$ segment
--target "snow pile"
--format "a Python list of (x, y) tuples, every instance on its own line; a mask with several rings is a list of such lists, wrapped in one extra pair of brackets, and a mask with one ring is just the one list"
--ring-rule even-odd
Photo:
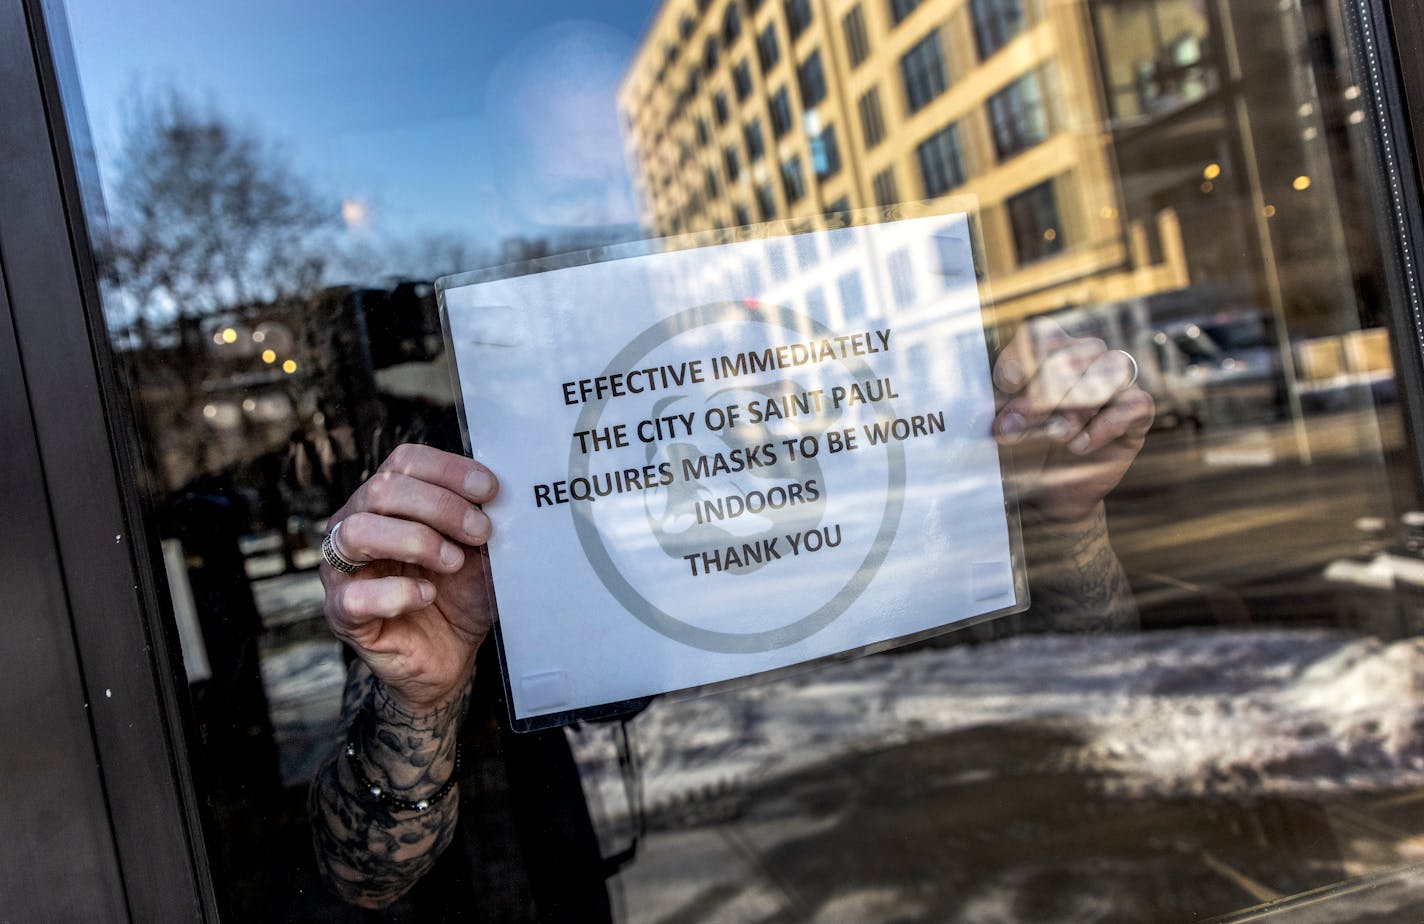
[[(1330, 630), (1189, 630), (1129, 636), (1025, 636), (989, 644), (893, 653), (832, 665), (776, 681), (683, 702), (658, 701), (631, 723), (647, 805), (654, 810), (712, 794), (753, 786), (845, 757), (970, 728), (1032, 724), (1068, 731), (1083, 744), (1064, 761), (1063, 771), (1090, 774), (1115, 793), (1142, 795), (1286, 793), (1424, 785), (1424, 706), (1419, 695), (1424, 674), (1424, 638), (1386, 643)], [(609, 727), (592, 725), (570, 736), (593, 800), (609, 818), (624, 815), (628, 804)], [(1013, 768), (985, 767), (989, 774)]]

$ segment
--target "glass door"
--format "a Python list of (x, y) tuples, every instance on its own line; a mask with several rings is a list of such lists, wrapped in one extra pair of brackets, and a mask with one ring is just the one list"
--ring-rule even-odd
[[(1418, 307), (1414, 199), (1388, 20), (1340, 0), (1229, 3), (1224, 0), (698, 0), (506, 8), (317, 3), (232, 6), (71, 0), (47, 22), (72, 43), (75, 83), (61, 94), (78, 153), (108, 356), (134, 424), (113, 418), (137, 448), (132, 484), (166, 603), (151, 615), (178, 652), (199, 815), (222, 914), (236, 920), (362, 920), (327, 888), (312, 854), (309, 785), (338, 759), (343, 689), (355, 662), (328, 630), (319, 564), (332, 516), (401, 442), (462, 449), (434, 283), (442, 277), (562, 253), (662, 239), (677, 247), (787, 236), (785, 259), (745, 268), (749, 297), (783, 273), (827, 274), (796, 306), (832, 326), (865, 291), (834, 279), (835, 254), (806, 254), (799, 232), (940, 214), (973, 197), (973, 260), (990, 335), (998, 345), (1047, 329), (1059, 347), (1128, 352), (1134, 361), (1126, 462), (1077, 513), (1026, 494), (1022, 537), (1032, 607), (907, 646), (697, 698), (656, 699), (620, 719), (519, 736), (503, 728), (499, 684), (477, 681), (471, 715), (485, 752), (462, 784), (460, 832), (432, 870), (385, 913), (433, 921), (478, 909), (493, 921), (564, 909), (560, 883), (577, 882), (617, 920), (1178, 920), (1251, 915), (1271, 904), (1368, 891), (1382, 920), (1418, 907), (1418, 838), (1423, 833), (1424, 507), (1420, 500)], [(926, 336), (912, 362), (931, 370), (963, 345)], [(587, 833), (582, 852), (552, 856), (547, 838), (560, 826)], [(1066, 460), (1070, 438), (1046, 418), (1027, 423)], [(1000, 423), (990, 434), (1023, 462), (1022, 434)]]

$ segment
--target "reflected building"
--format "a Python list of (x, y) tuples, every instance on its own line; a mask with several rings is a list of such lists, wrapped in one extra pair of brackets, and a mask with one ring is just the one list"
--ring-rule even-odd
[(991, 283), (999, 321), (1076, 305), (1120, 300), (1184, 287), (1189, 283), (1175, 213), (1169, 206), (1130, 219), (1123, 210), (1089, 10), (1084, 4), (1018, 0), (728, 0), (665, 2), (650, 25), (620, 89), (619, 105), (644, 220), (656, 234), (673, 235), (775, 220), (813, 219), (859, 209), (925, 201), (921, 212), (955, 208), (953, 197), (975, 197), (981, 266)]
[[(1387, 296), (1377, 285), (1381, 275), (1380, 231), (1356, 166), (1374, 158), (1363, 93), (1340, 63), (1350, 59), (1348, 13), (1339, 2), (1228, 3), (1223, 0), (1088, 0), (1125, 218), (1133, 229), (1161, 229), (1154, 217), (1169, 212), (1177, 217), (1172, 238), (1147, 234), (1132, 244), (1149, 261), (1174, 248), (1190, 254), (1186, 270), (1191, 286), (1148, 300), (1159, 338), (1177, 336), (1169, 323), (1227, 323), (1262, 332), (1236, 347), (1228, 334), (1222, 345), (1240, 366), (1259, 366), (1254, 393), (1241, 372), (1203, 368), (1208, 400), (1226, 404), (1205, 416), (1239, 424), (1288, 417), (1294, 424), (1297, 457), (1309, 462), (1315, 440), (1306, 420), (1316, 412), (1369, 407), (1392, 396), (1393, 361), (1388, 333), (1381, 325)], [(1360, 446), (1379, 446), (1382, 438), (1370, 417), (1352, 437)]]
[[(1363, 131), (1364, 105), (1359, 88), (1342, 79), (1338, 62), (1345, 39), (1337, 5), (1320, 0), (1281, 4), (1231, 4), (1217, 0), (1090, 0), (1110, 130), (1128, 221), (1150, 229), (1152, 216), (1168, 208), (1176, 213), (1186, 251), (1197, 300), (1220, 310), (1260, 310), (1288, 323), (1295, 337), (1321, 337), (1361, 326), (1357, 301), (1375, 303), (1379, 293), (1359, 291), (1353, 281), (1373, 278), (1379, 264), (1378, 248), (1357, 177), (1344, 167), (1352, 162), (1352, 136)], [(1160, 253), (1169, 243), (1151, 236), (1141, 244), (1152, 255)]]

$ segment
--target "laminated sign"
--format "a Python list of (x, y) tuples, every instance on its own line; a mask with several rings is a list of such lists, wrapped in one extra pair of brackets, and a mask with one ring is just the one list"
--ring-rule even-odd
[(653, 253), (593, 252), (552, 267), (529, 266), (441, 280), (442, 303), (469, 451), (500, 477), (500, 494), (485, 508), (495, 526), (489, 552), (506, 686), (516, 728), (528, 729), (616, 711), (650, 695), (697, 688), (833, 656), (876, 650), (947, 626), (1027, 605), (1012, 516), (990, 427), (995, 411), (967, 218), (956, 214)]

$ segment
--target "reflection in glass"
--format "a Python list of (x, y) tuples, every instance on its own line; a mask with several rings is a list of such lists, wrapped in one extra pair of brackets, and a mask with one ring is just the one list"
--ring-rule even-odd
[[(887, 654), (706, 700), (657, 704), (628, 724), (628, 748), (601, 726), (569, 733), (606, 853), (645, 833), (614, 884), (624, 918), (927, 920), (1189, 920), (1395, 868), (1413, 858), (1424, 756), (1419, 737), (1420, 531), (1387, 324), (1405, 307), (1392, 296), (1377, 215), (1367, 72), (1350, 39), (1356, 10), (1335, 0), (1282, 4), (1176, 0), (657, 3), (600, 8), (363, 13), (317, 3), (283, 10), (285, 44), (250, 10), (165, 7), (173, 41), (133, 4), (69, 3), (111, 230), (101, 257), (112, 349), (132, 388), (152, 531), (182, 548), (169, 579), (192, 596), (210, 670), (191, 689), (201, 748), (195, 760), (217, 874), (235, 919), (339, 918), (310, 874), (303, 786), (328, 744), (345, 668), (323, 625), (315, 561), (326, 518), (397, 441), (460, 444), (432, 285), (437, 276), (635, 237), (691, 236), (785, 218), (791, 230), (874, 206), (936, 210), (961, 194), (977, 201), (972, 239), (941, 239), (947, 267), (968, 247), (1002, 343), (1029, 317), (1132, 353), (1158, 413), (1144, 452), (1107, 504), (1115, 547), (1134, 583), (1142, 632), (1045, 632), (1029, 618), (991, 623), (910, 652)], [(740, 268), (751, 292), (809, 270), (825, 278), (797, 297), (807, 314), (877, 313), (876, 290), (905, 306), (934, 300), (887, 252), (879, 280), (795, 238), (763, 265)], [(948, 335), (914, 344), (914, 369), (967, 363), (965, 344)], [(1054, 558), (1026, 535), (1030, 561)]]

